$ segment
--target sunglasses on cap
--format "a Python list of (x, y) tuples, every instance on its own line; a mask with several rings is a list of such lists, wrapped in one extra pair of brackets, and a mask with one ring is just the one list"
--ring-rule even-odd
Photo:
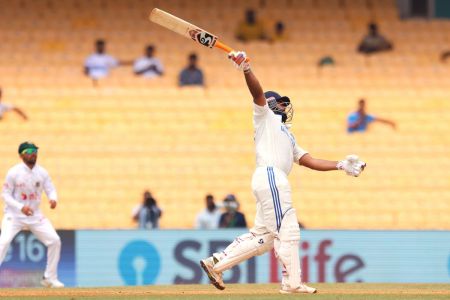
[(37, 153), (38, 150), (34, 148), (29, 148), (24, 150), (20, 153), (23, 154), (33, 154)]

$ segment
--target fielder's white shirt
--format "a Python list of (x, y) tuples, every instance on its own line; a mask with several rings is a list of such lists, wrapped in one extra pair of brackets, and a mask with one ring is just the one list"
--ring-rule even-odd
[(256, 167), (262, 167), (271, 166), (280, 169), (287, 175), (289, 174), (292, 168), (293, 162), (298, 163), (299, 159), (308, 152), (298, 146), (294, 136), (282, 122), (280, 115), (276, 115), (267, 105), (261, 106), (254, 104), (253, 117), (253, 123), (255, 130), (255, 136), (254, 136), (256, 152)]
[(106, 54), (102, 54), (94, 53), (87, 58), (85, 62), (85, 67), (89, 68), (89, 76), (94, 79), (97, 79), (105, 77), (109, 74), (110, 69), (118, 66), (119, 64), (118, 60), (111, 56)]
[(57, 194), (55, 188), (47, 171), (42, 167), (36, 164), (31, 170), (25, 163), (19, 163), (11, 168), (8, 172), (3, 187), (2, 196), (5, 202), (4, 213), (11, 215), (17, 218), (28, 218), (20, 211), (25, 204), (33, 210), (35, 216), (42, 216), (39, 206), (41, 202), (41, 195), (44, 190), (49, 200), (57, 200)]
[(13, 109), (14, 107), (12, 105), (8, 104), (0, 103), (0, 119), (1, 119), (4, 113), (9, 111)]
[[(145, 57), (145, 56), (138, 59), (134, 62), (134, 71), (137, 72), (149, 67), (153, 64), (159, 72), (162, 73), (163, 71), (163, 66), (159, 59), (152, 57), (153, 58)], [(141, 74), (143, 76), (147, 78), (153, 78), (159, 76), (159, 74), (153, 70), (149, 70)]]

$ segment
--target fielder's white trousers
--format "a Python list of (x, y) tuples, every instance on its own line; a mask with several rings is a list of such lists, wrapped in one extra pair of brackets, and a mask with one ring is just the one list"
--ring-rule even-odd
[(47, 248), (47, 264), (44, 276), (52, 280), (57, 279), (57, 269), (60, 257), (61, 243), (60, 237), (58, 235), (49, 220), (43, 216), (35, 216), (24, 218), (15, 218), (12, 216), (6, 214), (3, 218), (0, 239), (0, 265), (3, 263), (10, 244), (19, 231), (25, 229), (29, 229)]

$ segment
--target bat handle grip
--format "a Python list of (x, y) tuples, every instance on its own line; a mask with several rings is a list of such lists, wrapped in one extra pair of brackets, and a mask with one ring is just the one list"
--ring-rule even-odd
[[(223, 50), (224, 51), (228, 53), (232, 51), (234, 51), (234, 49), (233, 49), (227, 45), (219, 41), (215, 41), (217, 42), (213, 46)], [(247, 62), (251, 61), (250, 60), (247, 56), (246, 61)]]

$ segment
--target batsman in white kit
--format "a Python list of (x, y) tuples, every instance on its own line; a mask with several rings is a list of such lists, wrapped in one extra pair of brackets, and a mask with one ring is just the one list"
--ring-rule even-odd
[(300, 231), (295, 209), (292, 205), (291, 190), (287, 177), (291, 170), (293, 162), (311, 169), (320, 171), (343, 170), (349, 175), (358, 177), (367, 165), (355, 155), (349, 155), (342, 161), (332, 161), (313, 158), (308, 152), (298, 146), (293, 135), (289, 130), (293, 115), (293, 107), (289, 98), (272, 91), (264, 92), (259, 82), (252, 71), (245, 53), (232, 51), (228, 56), (234, 63), (237, 68), (243, 71), (248, 88), (253, 98), (253, 114), (254, 136), (256, 155), (256, 167), (252, 180), (252, 189), (256, 199), (256, 216), (254, 226), (249, 232), (238, 237), (224, 250), (200, 261), (202, 267), (215, 287), (221, 290), (225, 289), (221, 273), (244, 261), (256, 255), (261, 255), (273, 248), (282, 268), (282, 279), (280, 293), (286, 294), (295, 293), (317, 293), (316, 289), (308, 286), (301, 281), (301, 274), (299, 254)]
[(57, 193), (55, 188), (47, 171), (41, 166), (36, 164), (38, 148), (35, 144), (29, 142), (25, 142), (19, 145), (18, 152), (23, 162), (12, 167), (7, 173), (5, 182), (3, 186), (2, 196), (5, 203), (4, 214), (2, 222), (0, 240), (0, 266), (4, 260), (11, 242), (18, 232), (25, 229), (29, 229), (47, 248), (47, 266), (40, 284), (46, 287), (59, 288), (65, 285), (58, 280), (57, 269), (60, 257), (61, 241), (50, 221), (41, 213), (39, 206), (41, 202), (41, 194), (45, 190), (51, 209), (55, 209), (57, 205)]

